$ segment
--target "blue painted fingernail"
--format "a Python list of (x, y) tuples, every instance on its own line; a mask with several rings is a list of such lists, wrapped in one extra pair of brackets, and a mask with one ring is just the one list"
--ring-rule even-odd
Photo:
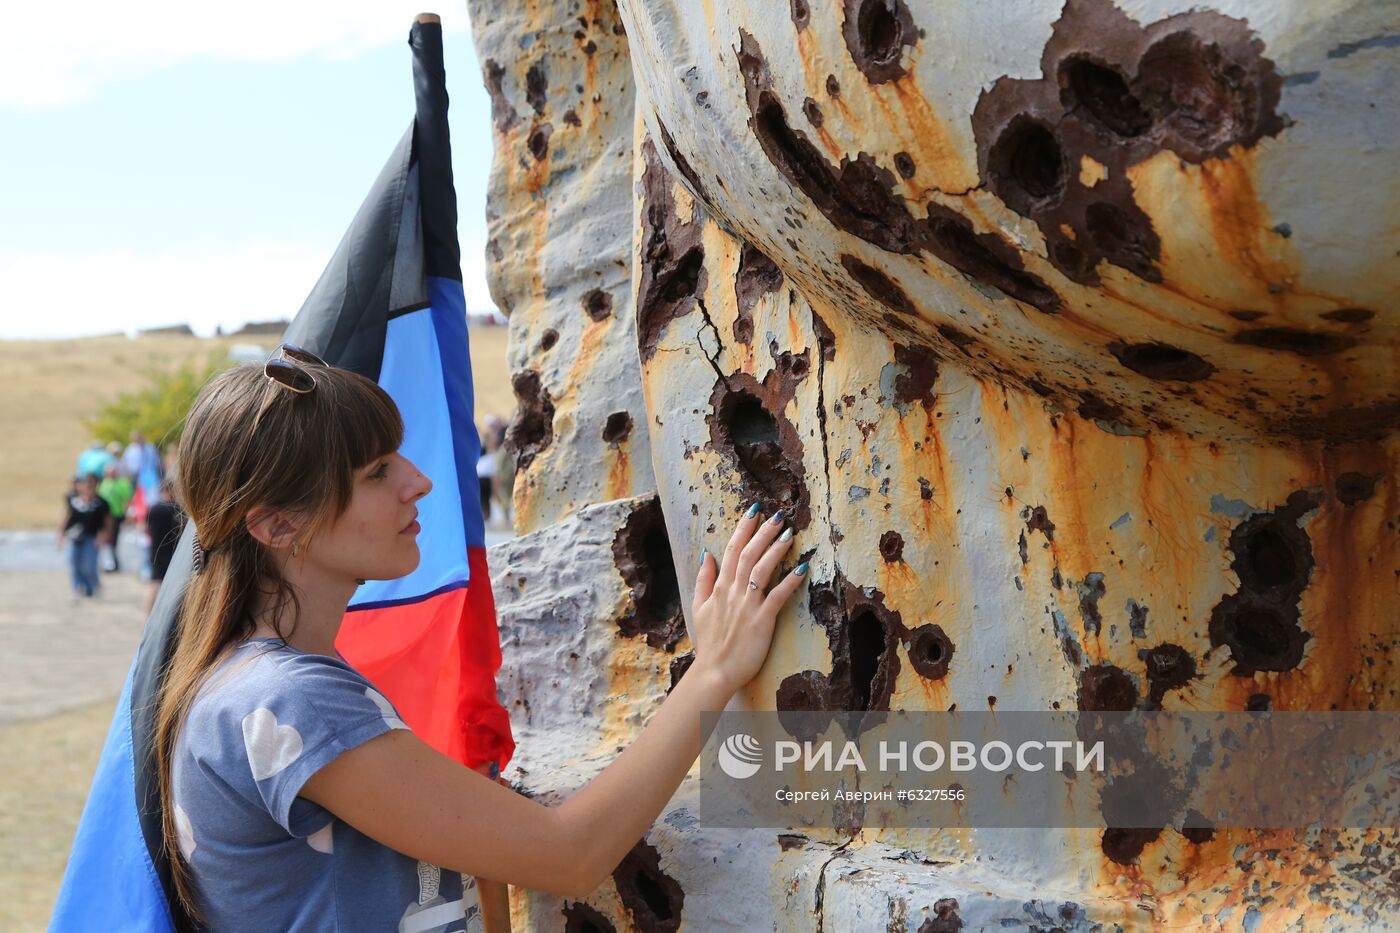
[(745, 515), (745, 519), (752, 519), (758, 514), (760, 507), (759, 503), (755, 502), (750, 506)]
[(703, 547), (702, 552), (700, 559), (700, 566), (703, 568), (705, 565), (708, 554), (708, 549)]
[(779, 510), (771, 517), (771, 522), (776, 525), (781, 523), (785, 514), (783, 510)]
[(805, 576), (808, 571), (809, 566), (807, 562), (800, 563), (795, 571), (796, 575), (801, 576)]

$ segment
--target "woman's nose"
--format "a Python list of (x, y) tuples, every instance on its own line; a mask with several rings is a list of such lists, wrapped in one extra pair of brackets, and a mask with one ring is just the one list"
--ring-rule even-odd
[(408, 462), (415, 474), (412, 481), (407, 488), (409, 493), (408, 501), (416, 501), (427, 495), (433, 489), (433, 482), (410, 461)]

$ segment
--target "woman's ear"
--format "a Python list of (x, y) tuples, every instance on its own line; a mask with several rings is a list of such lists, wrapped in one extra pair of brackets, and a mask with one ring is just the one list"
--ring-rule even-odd
[(300, 530), (298, 525), (287, 512), (262, 506), (251, 509), (245, 520), (249, 533), (254, 539), (267, 546), (276, 549), (291, 548)]

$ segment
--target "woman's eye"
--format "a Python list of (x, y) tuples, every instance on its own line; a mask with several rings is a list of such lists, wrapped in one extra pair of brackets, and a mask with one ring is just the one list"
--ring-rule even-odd
[(371, 479), (382, 479), (387, 476), (388, 468), (388, 463), (384, 461), (371, 475)]

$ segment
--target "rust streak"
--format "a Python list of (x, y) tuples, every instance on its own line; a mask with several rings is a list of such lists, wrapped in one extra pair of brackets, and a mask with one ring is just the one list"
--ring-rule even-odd
[(630, 458), (629, 454), (630, 439), (621, 443), (615, 450), (609, 449), (605, 451), (606, 477), (606, 493), (609, 499), (618, 499), (625, 498), (631, 494)]
[(1254, 185), (1254, 150), (1235, 145), (1226, 158), (1208, 160), (1200, 165), (1200, 178), (1210, 211), (1210, 220), (1214, 238), (1228, 262), (1239, 271), (1248, 271), (1265, 294), (1270, 283), (1281, 283), (1292, 279), (1291, 269), (1267, 255), (1263, 240), (1270, 225), (1264, 207), (1260, 204)]
[(887, 125), (892, 128), (904, 128), (902, 149), (918, 154), (921, 168), (927, 162), (927, 170), (933, 174), (936, 188), (947, 193), (961, 193), (978, 186), (978, 174), (975, 167), (963, 160), (946, 127), (931, 104), (923, 96), (914, 77), (908, 74), (891, 82), (890, 87), (898, 99), (902, 115), (892, 114), (885, 105), (882, 95), (877, 93), (874, 97), (889, 117)]

